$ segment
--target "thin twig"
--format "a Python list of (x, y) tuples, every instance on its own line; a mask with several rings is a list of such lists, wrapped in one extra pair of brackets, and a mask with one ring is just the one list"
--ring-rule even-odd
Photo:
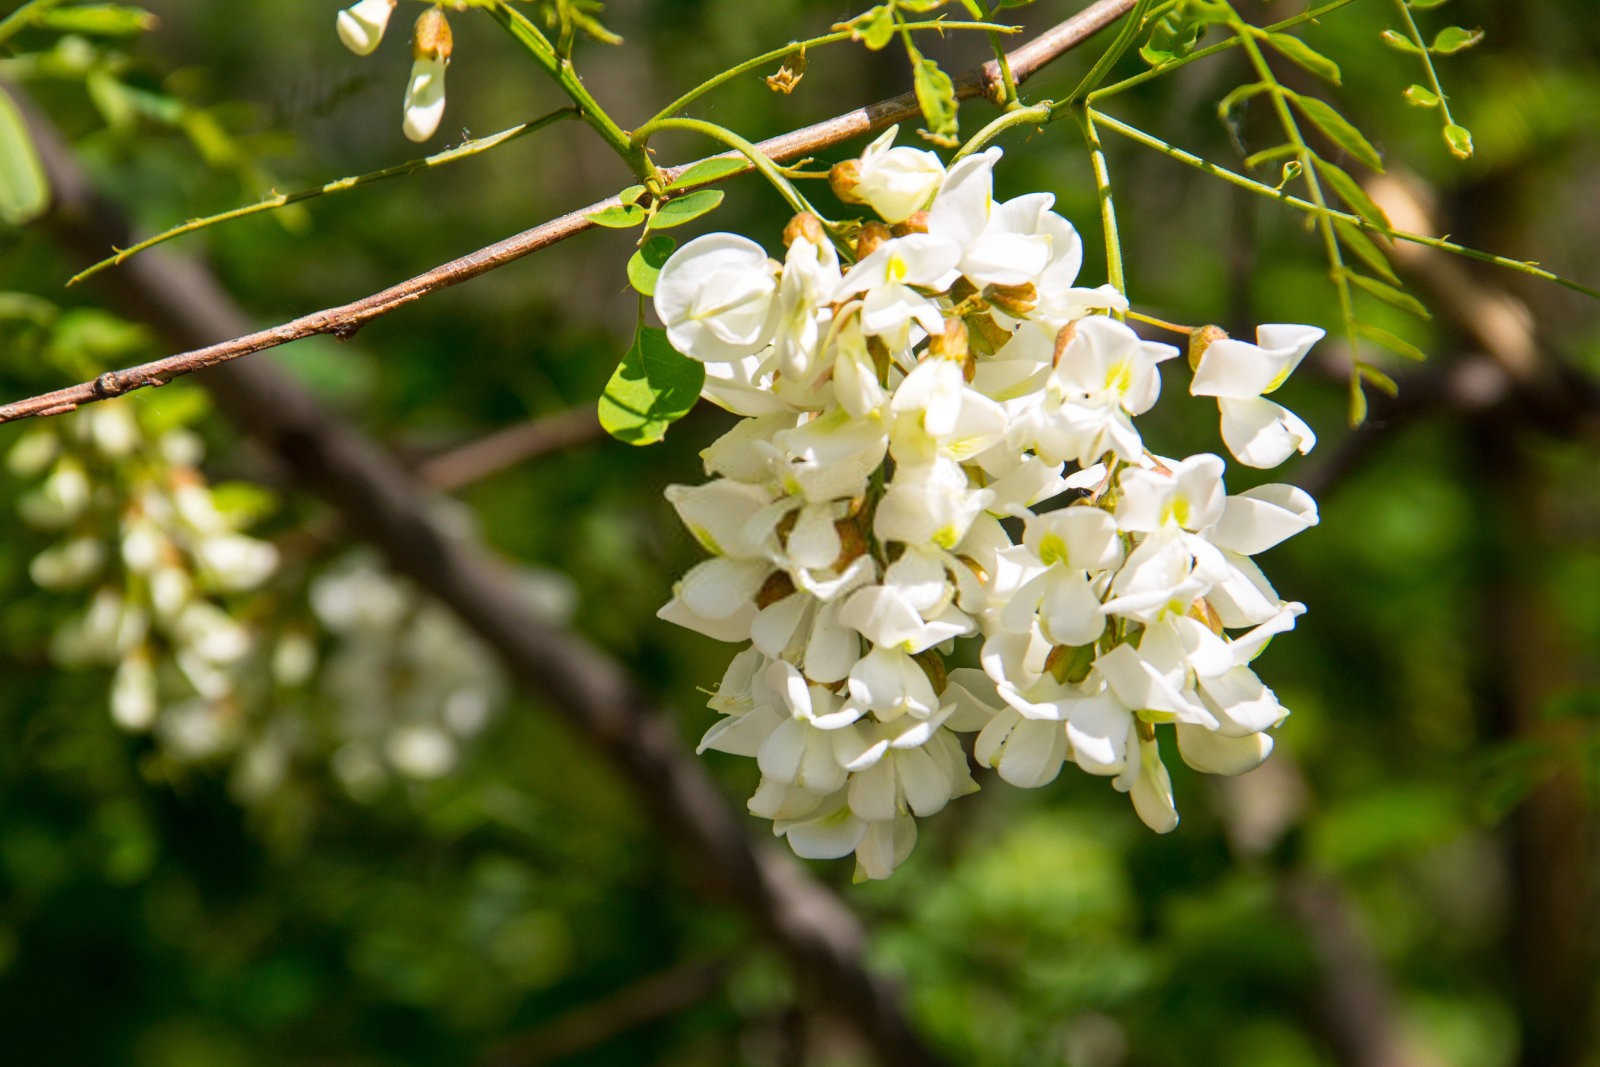
[[(122, 370), (106, 372), (93, 380), (0, 406), (0, 424), (30, 417), (61, 414), (83, 405), (152, 386), (299, 339), (328, 333), (346, 339), (367, 323), (438, 290), (460, 284), (591, 228), (590, 215), (620, 203), (613, 196), (478, 250), (365, 298), (311, 313), (279, 325)], [(914, 94), (906, 93), (767, 140), (757, 146), (764, 156), (779, 162), (804, 156), (922, 114)], [(1020, 83), (1130, 10), (1136, 0), (1100, 0), (1008, 54), (1013, 77)], [(962, 77), (955, 85), (958, 97), (1004, 99), (1004, 82), (997, 63), (992, 60)], [(667, 183), (696, 164), (661, 170)], [(736, 153), (724, 153), (722, 158), (743, 159)]]

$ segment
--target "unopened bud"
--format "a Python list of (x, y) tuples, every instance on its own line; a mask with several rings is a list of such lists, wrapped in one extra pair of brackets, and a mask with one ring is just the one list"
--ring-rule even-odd
[(809, 213), (795, 214), (784, 228), (782, 239), (785, 247), (791, 246), (797, 239), (804, 238), (817, 248), (821, 248), (826, 238), (822, 225), (817, 216)]
[(856, 239), (855, 251), (857, 259), (864, 259), (883, 243), (892, 238), (892, 233), (882, 222), (870, 221), (863, 225)]
[(1091, 644), (1079, 646), (1057, 645), (1052, 648), (1046, 659), (1046, 668), (1060, 684), (1075, 684), (1087, 677), (1093, 665), (1095, 657), (1095, 647)]
[(944, 320), (944, 331), (929, 338), (927, 353), (929, 358), (948, 360), (954, 362), (966, 362), (969, 355), (968, 335), (965, 323), (960, 318), (948, 317)]
[(449, 60), (453, 51), (453, 35), (444, 12), (439, 7), (430, 7), (419, 16), (414, 24), (413, 41), (413, 60), (431, 59)]
[(1037, 287), (1031, 282), (1016, 286), (991, 285), (985, 288), (984, 295), (988, 302), (1006, 314), (1019, 318), (1024, 317), (1034, 310), (1038, 302)]
[(755, 601), (758, 608), (764, 609), (786, 598), (795, 592), (795, 587), (788, 574), (782, 571), (777, 571), (768, 577), (756, 594)]
[(1205, 352), (1214, 342), (1230, 337), (1222, 328), (1214, 325), (1206, 325), (1191, 332), (1189, 342), (1187, 360), (1191, 370), (1197, 369)]
[(830, 186), (837, 197), (843, 202), (849, 204), (858, 204), (865, 203), (864, 199), (857, 195), (856, 190), (860, 182), (860, 162), (853, 159), (843, 161), (833, 166), (829, 173)]
[(898, 237), (916, 233), (929, 233), (929, 213), (925, 211), (919, 211), (914, 213), (895, 225), (892, 230), (893, 235)]

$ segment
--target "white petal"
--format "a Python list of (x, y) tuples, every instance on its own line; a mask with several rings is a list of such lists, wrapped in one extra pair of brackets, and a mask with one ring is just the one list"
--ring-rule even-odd
[(1265, 760), (1273, 748), (1273, 739), (1265, 733), (1254, 733), (1241, 737), (1230, 737), (1198, 727), (1180, 724), (1176, 728), (1178, 747), (1184, 762), (1196, 770), (1206, 773), (1228, 775), (1237, 775), (1252, 769)]
[(1305, 455), (1315, 446), (1316, 438), (1309, 426), (1291, 412), (1274, 402), (1257, 397), (1240, 399), (1218, 398), (1221, 415), (1221, 434), (1230, 451), (1243, 464), (1260, 469), (1276, 467), (1297, 451)]

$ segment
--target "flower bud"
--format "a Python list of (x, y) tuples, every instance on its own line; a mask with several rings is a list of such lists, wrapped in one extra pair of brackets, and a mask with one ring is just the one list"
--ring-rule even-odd
[(875, 221), (871, 221), (864, 224), (856, 238), (855, 249), (858, 261), (865, 258), (880, 245), (892, 237), (890, 230), (882, 223)]
[(809, 213), (801, 213), (795, 215), (786, 225), (782, 235), (783, 244), (786, 248), (792, 245), (796, 239), (804, 238), (820, 249), (827, 239), (821, 223), (817, 216)]
[(1036, 286), (1031, 281), (1021, 285), (1011, 286), (991, 285), (985, 288), (984, 295), (988, 302), (1003, 312), (1017, 318), (1025, 317), (1037, 307), (1038, 295)]
[(398, 0), (360, 0), (349, 8), (339, 12), (336, 22), (337, 32), (342, 42), (355, 54), (364, 56), (372, 53), (380, 42)]
[(855, 192), (860, 182), (860, 164), (858, 160), (851, 159), (835, 164), (829, 171), (829, 183), (836, 196), (843, 202), (849, 204), (858, 204), (865, 203), (864, 199)]
[(443, 12), (437, 8), (428, 8), (418, 19), (414, 28), (413, 51), (414, 60), (404, 99), (403, 133), (414, 142), (427, 141), (437, 131), (445, 109), (445, 72), (453, 47), (452, 34)]
[(110, 693), (111, 714), (118, 726), (131, 732), (143, 731), (149, 728), (155, 720), (158, 709), (156, 677), (147, 648), (140, 647), (124, 657), (119, 664), (113, 678)]
[(1197, 370), (1204, 352), (1216, 341), (1227, 339), (1229, 335), (1220, 327), (1213, 325), (1207, 325), (1194, 330), (1190, 335), (1187, 358), (1191, 370)]

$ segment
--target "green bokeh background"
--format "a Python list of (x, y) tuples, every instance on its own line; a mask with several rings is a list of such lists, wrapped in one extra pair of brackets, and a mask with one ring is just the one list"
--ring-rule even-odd
[[(1375, 1064), (1329, 1021), (1349, 983), (1373, 983), (1369, 1036), (1390, 1025), (1409, 1063), (1489, 1067), (1597, 1064), (1594, 786), (1600, 765), (1600, 450), (1500, 412), (1465, 414), (1445, 403), (1385, 435), (1323, 500), (1322, 524), (1265, 558), (1276, 588), (1311, 610), (1258, 666), (1292, 711), (1267, 767), (1234, 784), (1172, 768), (1183, 822), (1172, 836), (1152, 836), (1106, 783), (1074, 772), (1026, 794), (983, 775), (984, 791), (923, 822), (917, 853), (888, 883), (851, 887), (848, 863), (813, 865), (868, 921), (875, 963), (904, 979), (918, 1023), (955, 1063), (993, 1065)], [(516, 694), (455, 776), (357, 802), (313, 772), (251, 810), (228, 794), (226, 766), (175, 766), (109, 721), (106, 672), (59, 671), (46, 658), (50, 629), (77, 605), (29, 584), (26, 563), (46, 542), (11, 517), (0, 545), (0, 1045), (5, 1062), (185, 1066), (476, 1064), (510, 1041), (530, 1049), (604, 998), (711, 963), (721, 976), (672, 1011), (619, 1030), (594, 1011), (571, 1064), (854, 1064), (866, 1055), (732, 910), (706, 900), (694, 862), (661, 842), (633, 794), (530, 691)], [(413, 156), (398, 127), (408, 57), (402, 23), (372, 58), (352, 58), (332, 33), (333, 3), (152, 0), (161, 28), (130, 46), (125, 82), (189, 103), (226, 133), (231, 158), (149, 118), (109, 128), (76, 80), (27, 82), (99, 182), (148, 229)], [(1423, 181), (1454, 238), (1600, 281), (1600, 23), (1591, 0), (1514, 4), (1460, 0), (1418, 19), (1486, 29), (1486, 43), (1439, 66), (1479, 151), (1467, 164), (1447, 156), (1433, 115), (1402, 103), (1415, 61), (1377, 43), (1391, 5), (1362, 0), (1304, 35), (1343, 65), (1344, 87), (1328, 91), (1395, 165)], [(373, 323), (348, 344), (320, 338), (260, 356), (287, 367), (368, 432), (410, 456), (594, 400), (628, 340), (636, 308), (622, 271), (632, 236), (594, 231)], [(461, 492), (486, 540), (510, 558), (571, 576), (578, 593), (575, 627), (626, 662), (692, 741), (712, 721), (701, 692), (719, 679), (728, 649), (653, 619), (673, 580), (699, 557), (659, 490), (702, 478), (696, 453), (731, 421), (701, 410), (651, 450), (594, 442), (498, 474)], [(475, 160), (210, 230), (183, 242), (263, 324), (360, 296), (629, 184), (628, 174), (585, 127), (564, 123)], [(1295, 215), (1107, 134), (1134, 303), (1157, 315), (1247, 332), (1258, 321), (1337, 321), (1317, 243)], [(714, 70), (853, 13), (839, 4), (791, 0), (614, 0), (606, 16), (626, 45), (578, 49), (588, 85), (627, 125)], [(744, 78), (692, 109), (757, 139), (906, 88), (904, 55), (821, 50), (791, 97)], [(541, 114), (563, 102), (489, 19), (459, 17), (442, 146)], [(1230, 53), (1118, 98), (1109, 111), (1228, 166), (1271, 142), (1259, 115), (1228, 131), (1214, 102), (1248, 75)], [(1077, 130), (1066, 123), (1008, 136), (998, 195), (1048, 189), (1085, 235), (1088, 282), (1103, 281), (1094, 189)], [(1527, 303), (1544, 358), (1600, 375), (1600, 307), (1578, 295), (1510, 273), (1473, 269), (1472, 276)], [(1348, 432), (1334, 340), (1282, 393), (1323, 441), (1276, 476), (1295, 481), (1336, 450)], [(0, 287), (92, 308), (95, 288), (62, 289), (75, 265), (39, 231), (0, 232)], [(785, 208), (757, 179), (740, 179), (704, 227), (743, 231), (776, 248)], [(1207, 405), (1171, 401), (1142, 428), (1166, 455), (1220, 448)], [(1452, 321), (1418, 322), (1377, 304), (1365, 310), (1447, 367), (1476, 353)], [(65, 383), (66, 372), (15, 347), (0, 353), (5, 398)], [(260, 475), (260, 461), (218, 419), (203, 423), (216, 479)], [(1038, 75), (1027, 94), (1064, 93), (1091, 62), (1088, 48)], [(736, 807), (755, 783), (751, 762), (708, 756)], [(982, 41), (954, 38), (925, 46), (956, 71), (984, 58)], [(1007, 15), (1040, 28), (1077, 5), (1042, 0)], [(317, 505), (289, 497), (271, 532), (321, 518)], [(662, 137), (663, 161), (703, 154), (703, 142)], [(1242, 7), (1261, 22), (1300, 10), (1282, 1)], [(967, 104), (962, 129), (975, 131), (993, 112)], [(1168, 395), (1183, 393), (1182, 368), (1166, 365)], [(24, 487), (4, 480), (0, 515)]]

